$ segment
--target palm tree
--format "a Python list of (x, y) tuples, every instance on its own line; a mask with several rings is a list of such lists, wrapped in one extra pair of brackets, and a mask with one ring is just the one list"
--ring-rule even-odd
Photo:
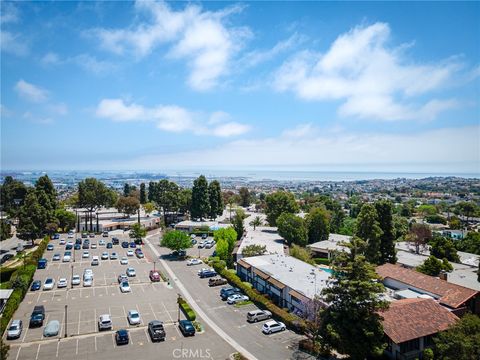
[(254, 228), (254, 232), (257, 226), (261, 226), (262, 225), (262, 221), (260, 217), (258, 216), (257, 216), (250, 222), (250, 226), (253, 226)]

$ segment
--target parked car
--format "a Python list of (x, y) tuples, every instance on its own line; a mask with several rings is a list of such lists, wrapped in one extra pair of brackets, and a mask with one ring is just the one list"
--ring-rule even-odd
[(52, 244), (48, 244), (47, 247), (47, 251), (53, 251), (54, 249), (54, 245)]
[(131, 289), (128, 282), (125, 281), (120, 284), (120, 289), (122, 293), (130, 292), (131, 290)]
[(123, 265), (128, 265), (128, 258), (126, 257), (122, 257), (120, 261), (120, 264)]
[(91, 249), (97, 249), (97, 244), (98, 243), (95, 242), (91, 243)]
[(82, 249), (89, 249), (90, 245), (90, 243), (85, 241), (82, 246)]
[(33, 291), (35, 291), (40, 290), (41, 286), (41, 280), (34, 280), (32, 283), (30, 290)]
[(109, 259), (109, 255), (108, 252), (103, 252), (101, 256), (102, 261), (103, 260), (107, 260)]
[(241, 302), (250, 300), (249, 299), (249, 297), (245, 295), (239, 294), (233, 294), (227, 298), (227, 303), (230, 304), (235, 304)]
[(206, 233), (202, 234), (201, 238), (203, 239), (207, 239), (208, 238), (208, 234), (204, 234)]
[(149, 277), (152, 282), (160, 282), (161, 278), (159, 272), (151, 270), (149, 273)]
[(135, 277), (136, 275), (135, 269), (131, 267), (130, 267), (126, 269), (126, 275), (129, 277)]
[(66, 240), (65, 239), (61, 239), (59, 243), (59, 245), (65, 245), (66, 244)]
[(73, 231), (69, 231), (68, 234), (68, 238), (73, 238), (74, 236), (74, 232)]
[(65, 278), (60, 278), (57, 284), (57, 288), (63, 288), (67, 287), (67, 279)]
[(108, 249), (112, 249), (113, 247), (113, 245), (110, 241), (108, 244), (107, 242), (106, 248)]
[(198, 243), (198, 248), (201, 249), (199, 248), (204, 248), (205, 246), (206, 241), (203, 240)]
[(176, 251), (174, 251), (173, 250), (172, 255), (179, 258), (183, 258), (187, 255), (185, 250), (180, 250)]
[(140, 315), (137, 310), (130, 310), (128, 313), (127, 318), (130, 325), (139, 325), (141, 322)]
[(92, 259), (91, 264), (92, 266), (96, 266), (99, 265), (99, 257), (97, 256), (93, 256)]
[(71, 255), (69, 254), (64, 254), (62, 261), (65, 262), (70, 262), (71, 258)]
[(194, 245), (198, 244), (197, 243), (197, 240), (193, 238), (191, 240), (191, 244)]
[(77, 238), (75, 241), (75, 244), (81, 245), (82, 243), (82, 239), (81, 238)]
[(196, 258), (192, 258), (187, 261), (187, 266), (198, 265), (203, 263), (201, 259)]
[(102, 236), (103, 237), (108, 237), (109, 235), (108, 231), (103, 231)]
[(7, 330), (7, 340), (14, 339), (16, 339), (20, 337), (23, 329), (23, 325), (22, 320), (13, 320)]
[(127, 275), (123, 274), (120, 274), (118, 277), (118, 282), (119, 284), (123, 282), (128, 282), (128, 278)]
[(47, 265), (47, 259), (42, 258), (42, 259), (39, 260), (37, 265), (37, 269), (45, 269)]
[(53, 320), (49, 322), (48, 323), (44, 329), (43, 334), (46, 337), (57, 336), (60, 328), (60, 322), (57, 320)]
[(272, 333), (286, 330), (286, 327), (284, 323), (275, 321), (274, 319), (263, 324), (262, 328), (262, 332), (266, 334), (270, 334)]
[(208, 285), (211, 287), (222, 285), (224, 285), (228, 283), (226, 279), (220, 278), (216, 278), (212, 279), (209, 279), (209, 281)]
[(65, 246), (65, 250), (72, 250), (73, 248), (73, 244), (71, 244), (67, 243)]
[(84, 277), (83, 286), (84, 287), (91, 287), (93, 284), (93, 277), (87, 276), (89, 277)]
[(118, 256), (116, 252), (112, 252), (110, 255), (110, 260), (117, 260), (118, 258)]
[(104, 314), (99, 316), (98, 325), (98, 327), (99, 331), (106, 330), (110, 330), (112, 327), (112, 322), (110, 314)]
[(95, 234), (93, 233), (89, 233), (89, 237), (92, 238), (96, 237), (95, 236)]
[(180, 320), (179, 323), (179, 328), (183, 335), (186, 336), (194, 336), (195, 334), (195, 329), (191, 321), (187, 320)]
[(75, 244), (74, 247), (75, 250), (81, 250), (82, 247), (81, 244)]
[(43, 325), (43, 322), (45, 318), (45, 309), (43, 305), (37, 305), (39, 306), (35, 306), (30, 318), (29, 325), (30, 328), (35, 327), (39, 327)]
[(225, 287), (227, 288), (222, 288), (220, 291), (220, 296), (224, 301), (227, 300), (228, 297), (234, 294), (240, 293), (241, 292), (240, 289), (232, 287)]
[(72, 279), (71, 281), (72, 285), (80, 285), (81, 281), (80, 275), (73, 275)]
[(88, 276), (93, 277), (93, 270), (91, 269), (87, 269), (89, 268), (85, 269), (83, 275), (84, 273), (84, 277)]
[(157, 320), (153, 320), (148, 323), (148, 331), (150, 335), (152, 342), (159, 341), (164, 341), (166, 336), (165, 330), (163, 324), (163, 322)]
[(114, 245), (118, 245), (119, 243), (119, 239), (117, 237), (113, 237), (112, 240), (112, 244)]
[(105, 241), (102, 239), (98, 241), (100, 242), (98, 243), (100, 247), (101, 246), (105, 246)]
[(60, 239), (60, 234), (59, 233), (55, 233), (52, 237), (53, 240), (57, 240)]
[(126, 254), (128, 255), (126, 256), (134, 256), (134, 254), (133, 250), (128, 250)]
[(217, 272), (213, 270), (209, 269), (210, 270), (203, 271), (199, 273), (200, 278), (207, 278), (217, 276)]
[(44, 283), (43, 288), (43, 290), (51, 290), (53, 289), (55, 284), (55, 280), (52, 278), (47, 278)]
[(118, 345), (122, 345), (130, 343), (129, 342), (129, 336), (128, 331), (124, 329), (121, 329), (117, 331), (115, 335), (116, 344)]
[(81, 237), (82, 238), (87, 238), (88, 236), (89, 235), (85, 232), (82, 232)]
[(137, 258), (142, 259), (140, 258), (144, 258), (144, 255), (142, 251), (140, 251), (136, 252), (136, 254)]
[(54, 254), (54, 255), (52, 259), (54, 261), (59, 261), (61, 257), (62, 256), (58, 253)]
[(270, 311), (262, 310), (255, 310), (247, 313), (247, 321), (250, 322), (256, 322), (266, 320), (271, 318), (272, 314)]
[(121, 243), (121, 247), (124, 248), (128, 248), (129, 247), (129, 243), (125, 241)]
[(215, 245), (215, 241), (213, 240), (208, 240), (205, 244), (205, 248), (208, 249), (212, 248)]
[(130, 248), (136, 248), (136, 244), (134, 241), (132, 242), (129, 243)]

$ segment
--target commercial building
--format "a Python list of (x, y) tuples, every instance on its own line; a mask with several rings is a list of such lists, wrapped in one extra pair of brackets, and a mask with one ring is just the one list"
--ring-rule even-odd
[(77, 218), (77, 222), (76, 226), (78, 232), (89, 231), (95, 232), (110, 231), (119, 229), (126, 230), (130, 229), (130, 227), (139, 222), (142, 227), (149, 229), (158, 227), (160, 223), (160, 216), (156, 215), (145, 214), (143, 210), (140, 210), (139, 214), (132, 216), (126, 216), (113, 208), (108, 209), (103, 209), (96, 212), (90, 213), (85, 209), (76, 209), (75, 211)]
[(192, 232), (198, 229), (207, 229), (210, 231), (219, 230), (217, 229), (230, 227), (233, 226), (229, 223), (220, 223), (216, 221), (198, 221), (186, 220), (178, 223), (174, 226), (175, 230), (179, 230), (187, 232)]
[(237, 261), (237, 275), (244, 281), (248, 281), (260, 292), (266, 294), (280, 307), (287, 308), (295, 314), (300, 314), (304, 312), (308, 303), (328, 285), (329, 280), (331, 273), (329, 269), (320, 269), (293, 257), (281, 254), (275, 254), (271, 255), (267, 255), (244, 258)]

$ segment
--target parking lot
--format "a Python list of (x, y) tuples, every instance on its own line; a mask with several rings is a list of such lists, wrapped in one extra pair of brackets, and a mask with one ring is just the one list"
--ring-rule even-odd
[[(33, 279), (44, 282), (47, 277), (51, 277), (57, 282), (62, 277), (67, 279), (68, 284), (66, 288), (47, 290), (29, 291), (13, 318), (23, 320), (24, 328), (19, 339), (6, 341), (11, 345), (10, 359), (39, 359), (68, 358), (72, 356), (79, 358), (115, 358), (118, 351), (134, 354), (141, 350), (142, 358), (159, 358), (159, 348), (166, 358), (175, 358), (174, 352), (180, 349), (191, 349), (196, 353), (191, 358), (208, 358), (225, 359), (234, 349), (206, 326), (203, 332), (197, 333), (194, 337), (184, 338), (175, 323), (178, 317), (177, 296), (178, 291), (164, 281), (152, 283), (148, 277), (149, 271), (160, 266), (148, 249), (144, 247), (145, 258), (128, 257), (128, 265), (120, 265), (120, 258), (126, 255), (127, 250), (116, 244), (110, 249), (98, 245), (100, 240), (111, 241), (111, 237), (107, 238), (97, 237), (89, 239), (91, 243), (97, 243), (97, 249), (88, 249), (90, 257), (82, 259), (84, 249), (74, 251), (70, 262), (52, 261), (53, 254), (59, 253), (63, 256), (65, 245), (60, 245), (58, 239), (50, 242), (55, 245), (53, 251), (45, 251), (44, 257), (49, 261), (46, 269), (38, 269)], [(43, 336), (43, 327), (28, 329), (30, 315), (35, 305), (44, 305), (46, 312), (44, 326), (51, 320), (59, 320), (60, 330), (58, 336), (49, 339)], [(152, 344), (147, 331), (147, 323), (152, 320), (162, 320), (165, 324), (166, 342)], [(71, 275), (82, 275), (85, 268), (93, 269), (94, 278), (92, 287), (83, 287), (83, 283), (71, 287)], [(126, 267), (134, 267), (137, 276), (129, 278), (131, 292), (121, 293), (117, 279), (118, 275), (125, 274)], [(129, 329), (130, 345), (117, 346), (114, 339), (114, 332), (119, 329)], [(98, 332), (98, 317), (103, 314), (111, 314), (113, 330)], [(118, 253), (118, 260), (100, 260), (99, 266), (91, 266), (92, 256), (100, 256), (104, 251)], [(130, 326), (127, 319), (128, 310), (135, 310), (140, 313), (141, 321), (140, 325)], [(115, 236), (121, 241), (128, 239), (121, 232)], [(65, 234), (62, 238), (74, 242), (76, 239), (67, 239)]]

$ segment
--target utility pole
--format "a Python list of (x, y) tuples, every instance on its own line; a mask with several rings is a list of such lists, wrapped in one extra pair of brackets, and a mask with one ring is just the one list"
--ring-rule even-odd
[(72, 282), (73, 278), (73, 269), (74, 267), (72, 263), (71, 268), (71, 287), (73, 290), (73, 280)]
[(156, 267), (156, 261), (153, 262), (154, 266), (153, 270), (155, 273)]

